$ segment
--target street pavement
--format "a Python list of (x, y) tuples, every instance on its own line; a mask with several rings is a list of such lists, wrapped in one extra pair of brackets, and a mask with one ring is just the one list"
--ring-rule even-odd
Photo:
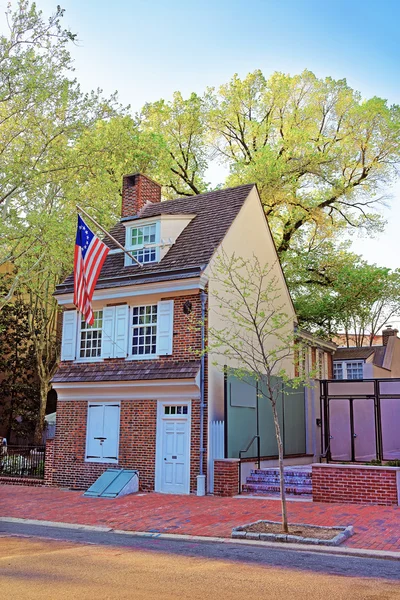
[(97, 532), (18, 524), (0, 523), (0, 597), (16, 600), (113, 599), (181, 599), (202, 600), (210, 598), (233, 600), (252, 598), (270, 598), (278, 600), (327, 600), (389, 600), (400, 599), (400, 565), (398, 561), (335, 556), (310, 552), (295, 552), (285, 549), (270, 549), (232, 544), (167, 540), (116, 534), (112, 532)]
[[(62, 490), (54, 488), (0, 485), (0, 517), (10, 517), (99, 526), (130, 531), (142, 531), (230, 538), (233, 527), (261, 519), (280, 520), (280, 501), (262, 498), (228, 498), (167, 495), (152, 493), (131, 495), (116, 499), (83, 498), (82, 492)], [(385, 552), (400, 552), (400, 507), (390, 506), (331, 504), (308, 502), (288, 502), (289, 522), (331, 526), (354, 526), (355, 534), (340, 546), (358, 549), (379, 550)]]

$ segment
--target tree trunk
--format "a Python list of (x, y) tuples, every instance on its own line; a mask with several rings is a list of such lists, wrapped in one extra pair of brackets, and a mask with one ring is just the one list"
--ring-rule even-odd
[(276, 403), (272, 401), (271, 403), (273, 414), (275, 429), (277, 445), (278, 445), (278, 459), (279, 463), (280, 483), (281, 509), (282, 509), (282, 529), (284, 533), (289, 533), (288, 527), (286, 498), (284, 476), (284, 458), (283, 445), (282, 441), (280, 428), (276, 406)]
[(42, 438), (44, 426), (44, 421), (46, 412), (47, 398), (48, 391), (49, 387), (48, 382), (40, 379), (40, 389), (39, 387), (40, 401), (39, 408), (36, 422), (34, 434), (34, 445), (42, 445)]

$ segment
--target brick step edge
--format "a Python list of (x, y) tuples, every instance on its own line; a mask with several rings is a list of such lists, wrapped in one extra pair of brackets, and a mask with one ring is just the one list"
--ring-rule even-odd
[[(312, 472), (310, 471), (285, 470), (283, 475), (290, 477), (303, 477), (312, 478)], [(251, 470), (251, 474), (261, 475), (268, 476), (279, 476), (280, 472), (279, 469), (255, 469)]]
[(44, 486), (44, 479), (39, 479), (22, 477), (0, 476), (0, 484), (9, 485), (29, 486), (40, 487)]
[[(256, 483), (258, 482), (263, 483), (280, 484), (280, 478), (278, 477), (267, 476), (257, 475), (250, 475), (247, 479), (247, 483)], [(312, 478), (287, 477), (285, 476), (284, 480), (286, 484), (307, 485), (312, 485)]]
[[(280, 488), (277, 486), (267, 485), (247, 484), (243, 484), (243, 491), (248, 492), (280, 492)], [(297, 495), (312, 495), (312, 488), (310, 487), (297, 488), (285, 486), (285, 492), (290, 494)]]

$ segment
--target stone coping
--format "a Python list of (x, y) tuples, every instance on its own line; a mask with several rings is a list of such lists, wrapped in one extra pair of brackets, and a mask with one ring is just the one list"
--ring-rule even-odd
[(310, 466), (313, 468), (326, 468), (349, 469), (355, 469), (378, 470), (387, 470), (397, 472), (395, 471), (400, 471), (400, 467), (387, 466), (383, 465), (375, 465), (353, 464), (329, 463), (312, 463)]
[(299, 543), (313, 545), (335, 546), (339, 545), (354, 534), (354, 530), (353, 526), (333, 526), (320, 526), (302, 523), (289, 523), (289, 526), (310, 527), (318, 529), (341, 531), (330, 539), (308, 538), (300, 536), (282, 533), (267, 533), (247, 532), (246, 528), (252, 525), (260, 523), (280, 524), (280, 522), (264, 520), (259, 520), (246, 525), (233, 528), (231, 537), (238, 539), (255, 540), (275, 542), (292, 543)]

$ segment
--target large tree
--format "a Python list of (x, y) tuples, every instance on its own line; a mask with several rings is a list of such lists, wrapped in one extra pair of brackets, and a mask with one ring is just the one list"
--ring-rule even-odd
[(330, 240), (321, 240), (311, 250), (305, 246), (303, 252), (290, 253), (289, 260), (286, 264), (286, 272), (300, 322), (305, 326), (321, 335), (331, 337), (338, 333), (345, 333), (349, 344), (349, 333), (357, 346), (372, 345), (375, 334), (392, 319), (400, 317), (400, 270), (394, 270), (368, 263), (359, 256), (349, 251), (348, 244), (335, 244)]
[(209, 89), (206, 98), (208, 105), (210, 140), (219, 156), (230, 168), (229, 185), (256, 181), (281, 255), (292, 246), (300, 232), (333, 227), (337, 230), (350, 227), (378, 228), (382, 223), (374, 209), (378, 205), (381, 195), (380, 186), (389, 182), (399, 161), (400, 147), (400, 110), (398, 106), (388, 106), (385, 100), (375, 97), (365, 101), (344, 80), (320, 79), (309, 71), (293, 76), (275, 73), (267, 80), (261, 71), (254, 71), (241, 80), (236, 74), (231, 81), (217, 89)]

